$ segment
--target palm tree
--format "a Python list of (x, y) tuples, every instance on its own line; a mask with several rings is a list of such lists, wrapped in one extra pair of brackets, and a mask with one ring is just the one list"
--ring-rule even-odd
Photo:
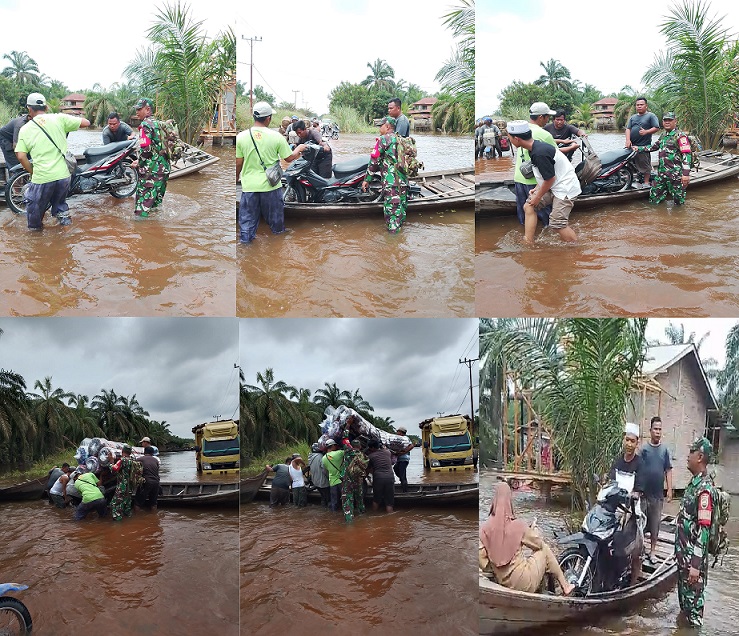
[(92, 91), (87, 93), (84, 106), (85, 117), (96, 125), (101, 127), (106, 125), (109, 112), (116, 111), (120, 113), (125, 111), (125, 104), (119, 100), (119, 95), (120, 85), (117, 83), (112, 84), (110, 88), (106, 88), (97, 83), (93, 87)]
[(5, 68), (2, 72), (3, 76), (15, 79), (18, 84), (23, 85), (38, 82), (40, 77), (38, 77), (39, 69), (37, 63), (25, 52), (21, 52), (13, 50), (8, 54), (4, 54), (3, 58), (9, 61), (10, 65)]
[(726, 362), (723, 370), (718, 373), (716, 377), (717, 383), (720, 393), (720, 401), (724, 410), (732, 416), (732, 422), (736, 428), (739, 421), (739, 322), (730, 329), (726, 339)]
[(540, 66), (544, 69), (544, 74), (534, 81), (534, 84), (548, 88), (552, 92), (562, 90), (568, 93), (573, 93), (573, 87), (570, 72), (567, 68), (562, 65), (558, 60), (550, 59), (547, 63), (540, 62)]
[(393, 85), (394, 69), (384, 60), (378, 58), (372, 63), (366, 63), (371, 72), (361, 83), (362, 86), (366, 86), (371, 90), (390, 89)]
[[(605, 472), (616, 453), (622, 437), (623, 423), (633, 380), (640, 370), (644, 354), (646, 319), (610, 319), (525, 319), (496, 321), (481, 337), (480, 352), (483, 365), (481, 376), (493, 373), (506, 377), (514, 373), (519, 388), (531, 391), (533, 407), (539, 418), (550, 426), (554, 442), (563, 457), (565, 466), (571, 473), (575, 505), (582, 507), (585, 501), (592, 503), (595, 494), (589, 487), (592, 474)], [(506, 413), (509, 387), (507, 380), (494, 382), (488, 377), (485, 382), (487, 388), (499, 386), (503, 393), (491, 396), (493, 400), (501, 400), (506, 407), (499, 412)]]
[(73, 442), (76, 443), (87, 437), (103, 436), (103, 432), (97, 422), (96, 413), (90, 407), (90, 398), (82, 394), (76, 394), (69, 398), (69, 405), (74, 408), (74, 420), (68, 434)]
[(97, 412), (98, 424), (108, 439), (115, 440), (129, 439), (133, 431), (132, 422), (128, 419), (128, 415), (125, 409), (125, 404), (120, 396), (119, 397), (113, 389), (109, 390), (102, 389), (101, 394), (94, 396), (90, 407)]
[(432, 107), (432, 124), (434, 128), (447, 132), (471, 132), (474, 126), (473, 115), (474, 110), (470, 110), (470, 105), (474, 106), (474, 102), (469, 100), (460, 100), (450, 93), (446, 93), (441, 95)]
[(592, 113), (593, 108), (591, 103), (584, 102), (576, 106), (570, 117), (570, 123), (580, 128), (591, 128), (595, 122)]
[(663, 99), (677, 115), (682, 128), (698, 135), (707, 147), (716, 148), (735, 111), (735, 100), (739, 87), (736, 60), (739, 55), (739, 41), (731, 42), (728, 27), (724, 26), (725, 18), (708, 18), (709, 4), (700, 0), (693, 2), (684, 0), (682, 4), (673, 7), (669, 15), (661, 25), (661, 33), (667, 37), (667, 50), (658, 55), (643, 77), (643, 81), (656, 89), (655, 93)]
[(371, 412), (374, 412), (374, 409), (369, 402), (367, 402), (359, 392), (359, 389), (356, 389), (349, 399), (345, 401), (346, 406), (350, 407), (366, 419), (369, 419)]
[[(694, 344), (697, 352), (700, 354), (700, 349), (710, 335), (710, 331), (705, 333), (696, 341), (696, 333), (692, 332), (686, 337), (684, 323), (674, 324), (671, 320), (664, 330), (665, 335), (667, 339), (667, 344), (678, 345)], [(714, 358), (708, 357), (700, 361), (706, 376), (710, 379), (716, 379), (719, 372), (718, 361)], [(660, 340), (649, 342), (650, 345), (659, 345), (663, 344)]]
[[(35, 421), (30, 415), (30, 404), (25, 391), (26, 385), (23, 376), (0, 368), (0, 458), (4, 461), (17, 461), (25, 456), (30, 450), (30, 441), (35, 437), (36, 431)], [(5, 446), (7, 454), (3, 457), (2, 451)]]
[(75, 419), (74, 414), (66, 402), (74, 395), (59, 388), (53, 389), (50, 376), (46, 376), (43, 381), (36, 380), (34, 387), (41, 393), (29, 393), (32, 403), (31, 409), (35, 420), (37, 433), (35, 441), (35, 447), (39, 457), (54, 452), (63, 448), (65, 435), (73, 425)]
[(337, 408), (342, 405), (346, 405), (348, 400), (352, 397), (351, 393), (345, 390), (340, 390), (335, 383), (324, 382), (324, 388), (317, 389), (313, 397), (313, 402), (319, 406), (322, 412), (330, 406)]
[(319, 407), (311, 401), (311, 390), (302, 388), (298, 389), (293, 388), (289, 394), (291, 399), (297, 399), (294, 410), (292, 432), (293, 436), (297, 439), (311, 442), (316, 440), (320, 434), (320, 424), (323, 418), (323, 414)]
[(373, 425), (380, 429), (391, 433), (395, 433), (394, 420), (389, 417), (373, 416), (369, 418)]
[(289, 400), (288, 395), (296, 389), (282, 381), (275, 382), (273, 369), (267, 368), (264, 373), (258, 372), (256, 377), (258, 385), (245, 385), (246, 396), (245, 413), (249, 428), (253, 432), (247, 437), (248, 445), (255, 453), (260, 454), (295, 439), (289, 429), (289, 423), (294, 421), (297, 415), (294, 404)]

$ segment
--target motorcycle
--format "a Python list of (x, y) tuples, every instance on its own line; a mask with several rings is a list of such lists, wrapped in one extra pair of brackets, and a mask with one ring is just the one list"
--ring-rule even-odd
[[(139, 139), (132, 139), (96, 147), (87, 148), (83, 153), (83, 157), (71, 177), (68, 195), (109, 193), (116, 198), (127, 198), (135, 192), (138, 181), (138, 174), (131, 164), (135, 159)], [(5, 186), (5, 199), (8, 206), (17, 214), (26, 213), (25, 189), (31, 181), (31, 176), (20, 164), (11, 170)]]
[(29, 611), (23, 603), (14, 597), (6, 596), (8, 592), (28, 590), (28, 586), (14, 583), (5, 583), (0, 585), (0, 634), (30, 634), (32, 630), (32, 619)]
[(322, 138), (326, 140), (335, 140), (339, 139), (339, 134), (340, 130), (338, 124), (329, 120), (323, 120), (321, 123), (321, 130)]
[(583, 145), (583, 160), (575, 169), (582, 187), (582, 195), (620, 192), (628, 189), (632, 186), (637, 172), (633, 160), (636, 155), (636, 151), (632, 149), (625, 149), (607, 151), (598, 157), (590, 145), (589, 141), (585, 137), (581, 138)]
[(588, 512), (582, 524), (582, 531), (558, 539), (559, 545), (576, 544), (560, 553), (558, 561), (567, 580), (576, 586), (580, 592), (586, 596), (592, 593), (626, 588), (630, 583), (631, 575), (631, 559), (623, 543), (632, 541), (625, 527), (636, 532), (644, 528), (645, 518), (638, 503), (629, 495), (630, 489), (624, 488), (618, 475), (619, 481), (613, 481), (602, 487), (598, 493), (596, 503)]

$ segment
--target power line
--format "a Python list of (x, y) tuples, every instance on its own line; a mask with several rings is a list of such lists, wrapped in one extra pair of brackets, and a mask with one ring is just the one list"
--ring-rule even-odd
[(470, 359), (465, 358), (464, 360), (460, 359), (458, 363), (467, 365), (469, 370), (469, 382), (470, 404), (470, 416), (472, 421), (474, 421), (474, 409), (473, 394), (472, 390), (473, 386), (472, 375), (472, 363), (480, 360), (478, 359), (480, 358)]
[(253, 114), (253, 46), (254, 42), (261, 42), (262, 38), (258, 36), (253, 36), (249, 38), (242, 36), (242, 39), (249, 42), (250, 46), (250, 110)]

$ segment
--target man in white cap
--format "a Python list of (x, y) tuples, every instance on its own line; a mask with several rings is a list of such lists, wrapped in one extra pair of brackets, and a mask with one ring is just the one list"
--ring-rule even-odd
[(142, 438), (139, 442), (139, 446), (143, 447), (145, 451), (147, 447), (151, 447), (153, 449), (152, 456), (159, 464), (161, 460), (158, 455), (158, 450), (153, 446), (150, 438), (147, 436)]
[[(31, 176), (31, 181), (24, 196), (27, 201), (27, 221), (29, 229), (39, 230), (43, 228), (43, 220), (47, 208), (51, 207), (51, 215), (57, 218), (60, 225), (65, 226), (71, 224), (66, 201), (70, 183), (70, 174), (64, 156), (68, 149), (66, 135), (70, 132), (91, 126), (89, 120), (64, 114), (47, 114), (47, 104), (44, 96), (39, 93), (30, 93), (27, 98), (28, 117), (29, 121), (20, 129), (15, 149), (16, 156), (23, 167)], [(33, 165), (30, 161), (29, 155), (33, 156)]]
[(537, 212), (551, 205), (551, 212), (549, 216), (549, 226), (558, 232), (561, 239), (567, 242), (573, 242), (578, 238), (568, 223), (568, 219), (576, 198), (581, 192), (580, 184), (573, 166), (555, 146), (534, 139), (533, 130), (528, 122), (521, 120), (508, 122), (507, 130), (512, 144), (521, 151), (525, 150), (531, 163), (533, 175), (537, 185), (530, 192), (528, 198), (524, 204), (525, 220), (525, 230), (524, 239), (526, 243), (533, 244), (538, 219)]
[[(529, 160), (528, 152), (517, 149), (514, 176), (518, 220), (523, 226), (525, 223), (525, 214), (524, 205), (528, 198), (531, 191), (536, 185), (536, 180), (533, 176), (525, 177), (521, 172), (520, 167), (522, 163)], [(534, 139), (547, 143), (556, 148), (556, 144), (551, 134), (542, 128), (548, 122), (550, 114), (555, 114), (546, 103), (536, 102), (531, 105), (529, 125)], [(548, 224), (551, 207), (543, 206), (538, 212), (540, 218), (545, 226)]]
[(281, 182), (271, 186), (264, 171), (280, 160), (290, 163), (300, 156), (305, 147), (302, 143), (292, 152), (285, 138), (278, 132), (269, 128), (274, 109), (266, 102), (256, 102), (253, 110), (254, 124), (252, 128), (238, 134), (236, 141), (236, 159), (237, 179), (241, 180), (242, 190), (239, 211), (240, 243), (249, 244), (255, 238), (260, 218), (264, 217), (274, 234), (280, 234), (286, 231), (284, 224), (284, 204)]

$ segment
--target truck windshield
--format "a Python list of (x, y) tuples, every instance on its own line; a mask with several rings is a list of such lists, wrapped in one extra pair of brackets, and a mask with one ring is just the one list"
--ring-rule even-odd
[(457, 452), (469, 450), (471, 447), (471, 442), (469, 433), (465, 432), (464, 434), (449, 436), (439, 437), (432, 435), (431, 451), (435, 452)]
[(224, 455), (239, 454), (240, 448), (239, 438), (238, 435), (235, 439), (229, 440), (220, 440), (216, 441), (208, 440), (203, 440), (203, 454), (206, 456), (217, 456)]

